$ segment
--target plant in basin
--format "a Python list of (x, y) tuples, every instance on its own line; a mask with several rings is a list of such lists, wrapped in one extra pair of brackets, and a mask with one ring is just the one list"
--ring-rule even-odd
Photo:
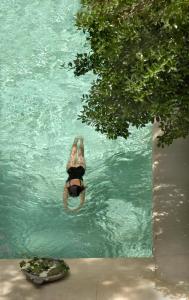
[(20, 262), (21, 271), (25, 274), (27, 278), (31, 280), (35, 283), (37, 284), (41, 284), (45, 282), (54, 281), (64, 277), (67, 275), (70, 268), (69, 267), (65, 262), (64, 260), (52, 258), (44, 258), (34, 257), (34, 258), (27, 261), (24, 261), (24, 260)]

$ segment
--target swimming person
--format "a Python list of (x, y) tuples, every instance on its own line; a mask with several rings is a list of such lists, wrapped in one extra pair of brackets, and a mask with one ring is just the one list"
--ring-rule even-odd
[[(72, 211), (80, 209), (84, 202), (85, 198), (85, 190), (86, 186), (84, 185), (83, 176), (85, 174), (86, 164), (84, 156), (84, 150), (83, 137), (76, 137), (74, 140), (71, 151), (71, 154), (66, 167), (67, 172), (69, 175), (68, 179), (67, 179), (64, 187), (63, 198), (64, 208), (67, 209), (72, 210)], [(75, 197), (80, 196), (80, 205), (76, 208), (72, 209), (68, 208), (68, 196)], [(80, 142), (79, 149), (77, 145), (79, 139), (80, 140)]]

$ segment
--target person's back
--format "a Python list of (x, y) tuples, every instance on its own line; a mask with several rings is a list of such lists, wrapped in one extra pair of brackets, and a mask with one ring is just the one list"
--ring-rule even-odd
[[(77, 208), (71, 209), (72, 211), (80, 209), (84, 202), (85, 198), (85, 190), (86, 186), (84, 184), (83, 177), (85, 173), (86, 165), (84, 155), (84, 148), (83, 139), (82, 137), (78, 137), (74, 139), (74, 144), (73, 142), (71, 153), (66, 169), (69, 176), (65, 183), (63, 196), (64, 206), (65, 209), (69, 209), (68, 206), (68, 198), (69, 196), (74, 197), (80, 196), (80, 204)], [(77, 147), (78, 140), (80, 140), (80, 144), (79, 149)], [(77, 157), (77, 149), (78, 151), (78, 160)]]

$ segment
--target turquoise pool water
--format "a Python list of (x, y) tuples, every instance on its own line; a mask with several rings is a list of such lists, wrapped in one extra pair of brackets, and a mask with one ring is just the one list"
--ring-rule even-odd
[[(79, 0), (45, 0), (41, 1), (17, 0), (1, 0), (0, 5), (0, 86), (0, 230), (0, 258), (18, 258), (37, 255), (73, 258), (84, 257), (113, 257), (152, 256), (152, 234), (151, 215), (152, 197), (151, 144), (151, 126), (138, 130), (132, 128), (132, 135), (127, 141), (121, 138), (115, 141), (109, 140), (104, 136), (78, 121), (76, 117), (82, 107), (80, 99), (83, 93), (87, 92), (94, 77), (91, 73), (79, 78), (75, 78), (72, 72), (62, 69), (60, 65), (71, 60), (79, 52), (87, 47), (84, 34), (77, 31), (74, 25), (74, 15), (79, 7)], [(63, 186), (67, 176), (65, 169), (73, 140), (76, 135), (83, 135), (85, 140), (85, 153), (87, 165), (85, 180), (88, 187), (85, 206), (77, 213), (68, 214), (63, 210), (62, 197)], [(70, 202), (70, 206), (76, 205), (78, 200), (73, 198)]]

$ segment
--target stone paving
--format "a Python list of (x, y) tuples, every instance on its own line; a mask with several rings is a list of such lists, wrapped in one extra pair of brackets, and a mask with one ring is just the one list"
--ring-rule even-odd
[(19, 260), (1, 260), (0, 267), (0, 277), (0, 300), (58, 300), (62, 299), (69, 300), (172, 300), (170, 299), (184, 300), (189, 299), (189, 294), (180, 287), (172, 286), (156, 280), (156, 271), (153, 258), (123, 259), (104, 259), (92, 258), (90, 259), (67, 259), (66, 262), (70, 265), (71, 273), (67, 278), (54, 283), (46, 284), (40, 287), (35, 287), (31, 282), (27, 281), (19, 269)]

